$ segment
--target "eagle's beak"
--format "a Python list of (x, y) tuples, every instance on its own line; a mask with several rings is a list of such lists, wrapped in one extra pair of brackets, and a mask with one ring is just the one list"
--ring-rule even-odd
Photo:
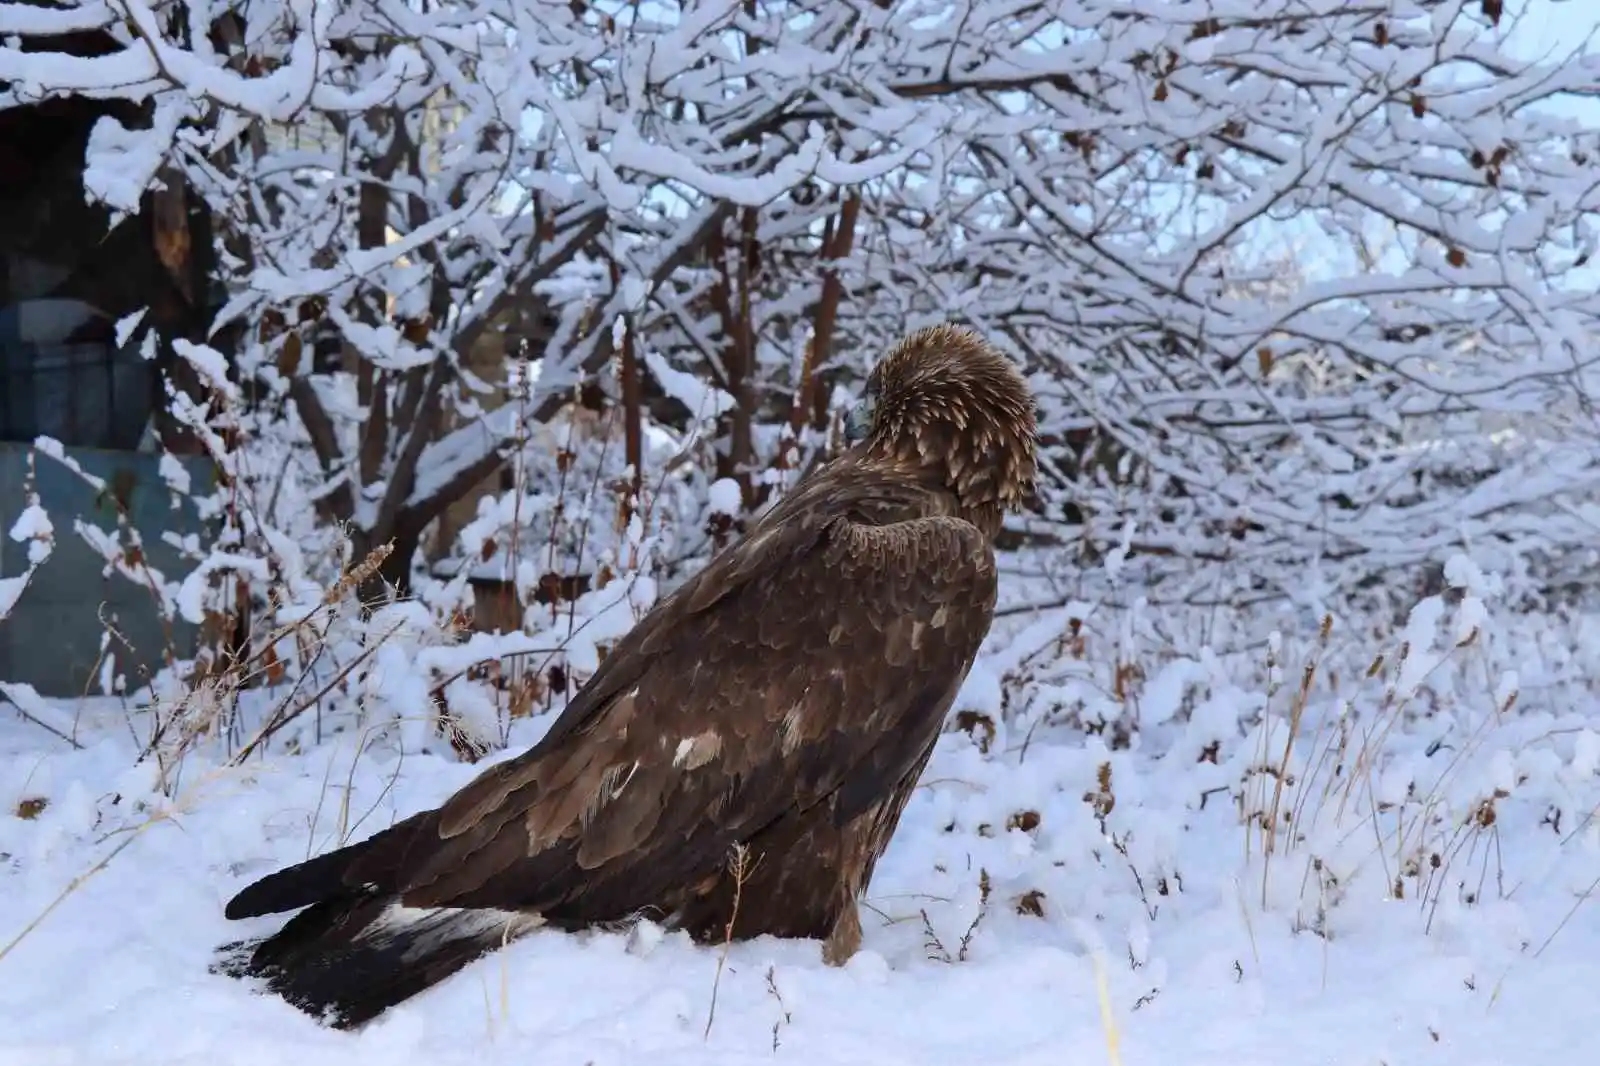
[(870, 427), (871, 421), (871, 410), (867, 401), (863, 398), (846, 410), (843, 422), (843, 433), (847, 445), (854, 445), (864, 439)]

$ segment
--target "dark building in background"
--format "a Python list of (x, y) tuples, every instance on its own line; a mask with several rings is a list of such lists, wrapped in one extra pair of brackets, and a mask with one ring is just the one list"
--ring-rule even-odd
[[(199, 200), (172, 174), (165, 189), (146, 194), (140, 212), (113, 225), (108, 209), (86, 202), (82, 178), (90, 130), (105, 115), (134, 128), (146, 123), (143, 107), (123, 101), (66, 98), (0, 110), (0, 501), (0, 576), (14, 576), (26, 567), (26, 547), (8, 537), (21, 507), (31, 445), (38, 436), (54, 437), (89, 472), (105, 479), (108, 491), (99, 493), (60, 465), (40, 456), (35, 464), (36, 490), (56, 529), (55, 554), (36, 575), (9, 618), (0, 621), (0, 680), (28, 682), (47, 695), (66, 696), (92, 691), (106, 631), (102, 616), (114, 619), (119, 637), (109, 643), (129, 689), (137, 689), (168, 654), (192, 654), (194, 634), (186, 625), (168, 629), (154, 609), (151, 591), (104, 572), (104, 562), (73, 531), (74, 518), (114, 531), (119, 511), (140, 531), (150, 565), (175, 581), (185, 570), (176, 553), (162, 544), (162, 533), (199, 531), (188, 507), (175, 508), (158, 471), (160, 441), (176, 452), (193, 452), (164, 410), (163, 374), (185, 385), (170, 349), (175, 336), (202, 341), (218, 303), (208, 216)], [(118, 47), (100, 35), (81, 34), (30, 43), (35, 49), (94, 56)], [(118, 344), (117, 321), (144, 310), (138, 330)], [(198, 486), (210, 476), (210, 464), (197, 454), (188, 463)]]
[(119, 348), (114, 340), (118, 315), (137, 308), (139, 264), (127, 255), (135, 227), (127, 222), (116, 228), (130, 233), (108, 233), (109, 213), (84, 202), (81, 177), (85, 146), (94, 121), (112, 109), (92, 101), (60, 100), (38, 106), (0, 111), (0, 194), (0, 440), (27, 443), (39, 435), (52, 436), (66, 445), (131, 450), (137, 446), (153, 411), (156, 392), (155, 366), (133, 347)]

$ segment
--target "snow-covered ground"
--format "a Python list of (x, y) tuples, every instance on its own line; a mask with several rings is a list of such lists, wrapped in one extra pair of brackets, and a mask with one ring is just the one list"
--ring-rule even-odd
[[(208, 771), (193, 756), (172, 813), (143, 768), (109, 704), (81, 707), (80, 752), (5, 709), (0, 727), (0, 1064), (241, 1064), (608, 1066), (793, 1062), (814, 1066), (1060, 1066), (1092, 1063), (1359, 1066), (1573, 1066), (1593, 1059), (1592, 997), (1600, 974), (1600, 903), (1586, 900), (1600, 874), (1600, 718), (1587, 696), (1589, 626), (1504, 617), (1429, 675), (1420, 669), (1434, 622), (1450, 644), (1478, 617), (1435, 601), (1412, 625), (1411, 666), (1391, 656), (1375, 678), (1335, 665), (1371, 656), (1329, 652), (1300, 711), (1294, 697), (1314, 634), (1298, 634), (1275, 652), (1283, 685), (1269, 697), (1237, 656), (1154, 662), (1118, 696), (1112, 642), (1077, 644), (1063, 612), (1000, 628), (961, 701), (968, 730), (945, 736), (872, 887), (864, 951), (842, 970), (823, 967), (817, 943), (760, 941), (719, 950), (652, 933), (535, 936), (489, 957), (354, 1034), (325, 1030), (282, 1002), (206, 970), (217, 944), (275, 928), (279, 918), (227, 923), (221, 905), (250, 878), (439, 800), (479, 770), (444, 755), (356, 754), (350, 737), (293, 757), (277, 754), (242, 771)], [(1276, 811), (1278, 852), (1264, 865), (1261, 834), (1240, 812)], [(520, 751), (549, 721), (520, 722), (511, 747)], [(1420, 687), (1411, 700), (1385, 699), (1395, 678)], [(1502, 667), (1522, 674), (1515, 706)]]

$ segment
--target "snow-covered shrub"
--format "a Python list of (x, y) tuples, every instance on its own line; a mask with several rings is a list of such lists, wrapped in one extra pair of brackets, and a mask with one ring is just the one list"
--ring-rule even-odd
[[(138, 700), (134, 720), (145, 753), (167, 771), (198, 745), (234, 763), (270, 750), (297, 751), (350, 731), (413, 753), (447, 744), (470, 760), (503, 742), (511, 719), (556, 706), (597, 667), (600, 656), (657, 598), (656, 570), (678, 573), (708, 548), (716, 506), (728, 507), (726, 487), (711, 485), (700, 463), (683, 461), (701, 428), (647, 425), (637, 490), (614, 417), (573, 405), (519, 442), (508, 462), (513, 488), (480, 498), (477, 514), (432, 568), (415, 570), (409, 595), (376, 580), (393, 548), (385, 543), (358, 557), (352, 538), (317, 512), (323, 481), (294, 412), (250, 406), (224, 376), (204, 406), (172, 390), (173, 413), (205, 443), (217, 475), (204, 486), (191, 483), (181, 463), (163, 462), (169, 492), (186, 497), (209, 528), (208, 535), (164, 536), (190, 565), (184, 573), (165, 574), (150, 567), (138, 532), (120, 515), (112, 532), (78, 519), (73, 528), (104, 558), (107, 570), (150, 590), (159, 617), (200, 627), (196, 658), (169, 661)], [(503, 582), (523, 608), (502, 633), (474, 632), (472, 577)], [(105, 487), (52, 441), (41, 439), (34, 448), (99, 489)], [(113, 647), (101, 680), (108, 694), (138, 695), (116, 669)], [(16, 529), (49, 535), (48, 521), (34, 504)], [(206, 363), (211, 352), (185, 345), (184, 357)]]
[[(979, 847), (992, 889), (1023, 909), (1107, 916), (1108, 897), (1132, 893), (1109, 918), (1144, 923), (1214, 904), (1219, 886), (1231, 882), (1229, 905), (1327, 938), (1347, 934), (1373, 920), (1365, 901), (1383, 899), (1410, 910), (1422, 932), (1507, 897), (1543, 854), (1539, 840), (1564, 843), (1591, 824), (1600, 785), (1595, 770), (1594, 684), (1582, 659), (1587, 622), (1526, 614), (1506, 606), (1505, 582), (1459, 554), (1446, 561), (1443, 590), (1416, 601), (1398, 631), (1383, 610), (1348, 609), (1307, 626), (1288, 613), (1206, 611), (1171, 605), (1110, 612), (1088, 603), (1003, 617), (949, 720), (948, 753), (930, 784), (959, 849)], [(1230, 853), (1196, 853), (1184, 838), (1214, 832), (1220, 820), (1237, 828)], [(1042, 876), (1032, 856), (1042, 850), (1061, 872)], [(972, 886), (954, 873), (939, 884)]]
[[(608, 389), (633, 422), (683, 423), (674, 379), (714, 384), (726, 400), (707, 409), (716, 477), (738, 482), (746, 509), (822, 448), (837, 404), (877, 352), (908, 328), (949, 317), (972, 323), (1028, 365), (1043, 407), (1043, 483), (1036, 513), (1010, 530), (1060, 547), (1045, 567), (1059, 583), (1120, 548), (1151, 602), (1239, 604), (1289, 597), (1314, 619), (1356, 593), (1402, 611), (1449, 554), (1465, 548), (1504, 576), (1517, 603), (1568, 594), (1590, 560), (1596, 472), (1584, 446), (1592, 380), (1580, 347), (1600, 330), (1600, 299), (1583, 276), (1595, 235), (1597, 132), (1548, 106), (1593, 84), (1600, 61), (1585, 45), (1526, 60), (1515, 54), (1502, 5), (1409, 0), (1381, 7), (1274, 0), (1242, 10), (1079, 0), (1038, 10), (761, 3), (757, 12), (691, 0), (648, 14), (601, 5), (470, 0), (424, 17), (386, 0), (232, 8), (197, 37), (174, 2), (75, 14), (71, 29), (104, 32), (112, 53), (54, 65), (41, 52), (8, 52), (7, 83), (52, 96), (128, 85), (153, 113), (148, 129), (101, 120), (88, 144), (88, 194), (130, 212), (153, 183), (184, 180), (216, 217), (228, 358), (264, 403), (294, 408), (325, 482), (317, 498), (324, 522), (346, 525), (358, 556), (394, 539), (383, 578), (403, 586), (433, 518), (500, 469), (510, 446), (604, 368), (626, 364)], [(476, 418), (500, 384), (482, 376), (472, 353), (497, 336), (540, 367), (526, 418)]]

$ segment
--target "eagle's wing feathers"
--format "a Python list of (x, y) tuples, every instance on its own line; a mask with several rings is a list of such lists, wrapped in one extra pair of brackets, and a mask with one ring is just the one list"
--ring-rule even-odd
[(871, 801), (878, 789), (903, 777), (924, 753), (989, 624), (996, 585), (991, 549), (981, 531), (959, 519), (940, 515), (881, 525), (861, 524), (842, 517), (764, 525), (621, 642), (584, 692), (591, 697), (567, 729), (472, 782), (441, 808), (434, 833), (412, 835), (402, 860), (379, 876), (380, 855), (362, 875), (389, 882), (408, 905), (608, 909), (644, 906), (674, 887), (712, 874), (726, 862), (730, 849), (793, 806), (805, 807), (837, 792), (843, 817)]

